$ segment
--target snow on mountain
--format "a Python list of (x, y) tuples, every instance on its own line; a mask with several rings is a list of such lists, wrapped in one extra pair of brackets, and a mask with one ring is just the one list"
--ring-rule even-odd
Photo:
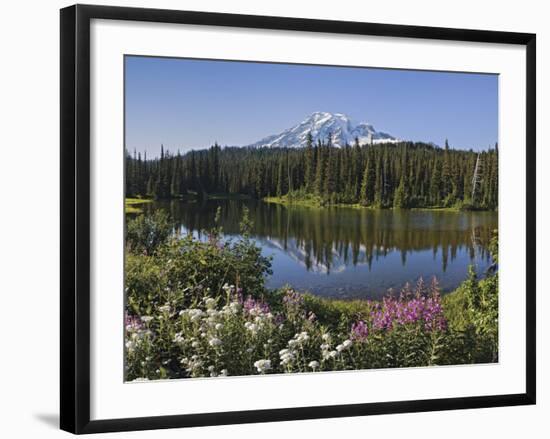
[(308, 132), (312, 134), (314, 144), (319, 140), (325, 142), (331, 134), (333, 145), (339, 147), (343, 146), (347, 143), (351, 145), (358, 139), (360, 144), (364, 144), (390, 142), (397, 142), (400, 140), (386, 133), (377, 131), (373, 126), (365, 122), (355, 124), (346, 114), (323, 112), (315, 112), (309, 116), (299, 124), (280, 133), (268, 136), (248, 146), (251, 147), (302, 147), (306, 145)]

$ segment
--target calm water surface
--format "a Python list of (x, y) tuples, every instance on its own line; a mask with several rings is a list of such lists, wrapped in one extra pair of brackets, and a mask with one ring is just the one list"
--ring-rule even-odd
[(266, 256), (272, 256), (273, 275), (267, 278), (267, 287), (276, 288), (288, 284), (300, 290), (308, 290), (318, 295), (347, 298), (353, 297), (378, 298), (391, 288), (399, 289), (407, 282), (416, 282), (420, 276), (429, 281), (435, 275), (444, 292), (454, 289), (466, 276), (468, 265), (473, 264), (480, 275), (490, 266), (491, 260), (486, 248), (493, 229), (497, 228), (498, 213), (494, 212), (467, 212), (370, 210), (341, 207), (322, 208), (290, 207), (251, 200), (211, 200), (203, 202), (190, 202), (178, 201), (151, 203), (147, 210), (162, 208), (169, 212), (182, 233), (190, 233), (203, 238), (202, 230), (213, 228), (216, 209), (221, 206), (221, 225), (227, 238), (239, 237), (239, 225), (245, 204), (249, 209), (253, 227), (252, 236)]

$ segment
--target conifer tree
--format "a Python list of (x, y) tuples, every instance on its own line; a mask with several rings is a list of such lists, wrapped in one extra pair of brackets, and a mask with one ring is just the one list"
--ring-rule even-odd
[(314, 159), (313, 142), (313, 138), (310, 131), (307, 136), (306, 145), (305, 166), (304, 185), (307, 192), (311, 192), (313, 187), (314, 179), (314, 165), (315, 167)]
[(369, 206), (374, 203), (374, 199), (376, 179), (376, 174), (374, 153), (371, 146), (368, 150), (368, 157), (363, 176), (361, 185), (360, 198), (360, 204), (364, 206)]

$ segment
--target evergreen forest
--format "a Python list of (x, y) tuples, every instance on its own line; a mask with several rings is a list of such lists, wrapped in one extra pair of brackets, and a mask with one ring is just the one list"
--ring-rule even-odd
[(272, 148), (222, 147), (216, 144), (206, 149), (173, 154), (162, 147), (160, 156), (149, 160), (146, 154), (126, 151), (126, 197), (172, 199), (193, 197), (202, 198), (226, 196), (244, 196), (259, 199), (265, 198), (294, 200), (315, 199), (322, 205), (346, 204), (380, 208), (450, 208), (494, 210), (498, 209), (498, 145), (486, 151), (460, 150), (450, 148), (446, 141), (444, 148), (425, 143), (402, 142), (360, 145), (356, 140), (353, 145), (333, 146), (330, 138), (314, 143), (310, 134), (304, 148)]

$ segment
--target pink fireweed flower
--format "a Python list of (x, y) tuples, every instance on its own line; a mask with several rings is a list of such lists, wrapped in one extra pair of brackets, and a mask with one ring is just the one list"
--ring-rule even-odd
[(250, 296), (249, 295), (243, 303), (243, 308), (245, 313), (253, 315), (262, 314), (266, 314), (270, 312), (270, 308), (268, 304), (260, 300), (255, 299)]
[(299, 307), (303, 304), (304, 300), (303, 296), (299, 293), (291, 289), (288, 289), (285, 293), (284, 297), (283, 298), (283, 303), (288, 306), (291, 307)]
[(364, 321), (360, 320), (360, 321), (353, 323), (351, 329), (351, 339), (355, 341), (362, 341), (366, 340), (369, 334), (369, 330), (367, 325)]
[(139, 330), (143, 329), (142, 319), (140, 317), (132, 315), (125, 313), (125, 327), (128, 332), (139, 331)]
[(429, 331), (434, 330), (446, 330), (446, 320), (444, 316), (439, 293), (437, 288), (437, 284), (432, 283), (431, 291), (429, 297), (426, 293), (422, 280), (420, 278), (414, 295), (408, 286), (403, 290), (398, 299), (391, 295), (383, 298), (382, 302), (378, 303), (374, 305), (370, 315), (373, 329), (378, 330), (390, 330), (397, 326), (410, 324), (419, 322), (424, 324), (424, 328)]

